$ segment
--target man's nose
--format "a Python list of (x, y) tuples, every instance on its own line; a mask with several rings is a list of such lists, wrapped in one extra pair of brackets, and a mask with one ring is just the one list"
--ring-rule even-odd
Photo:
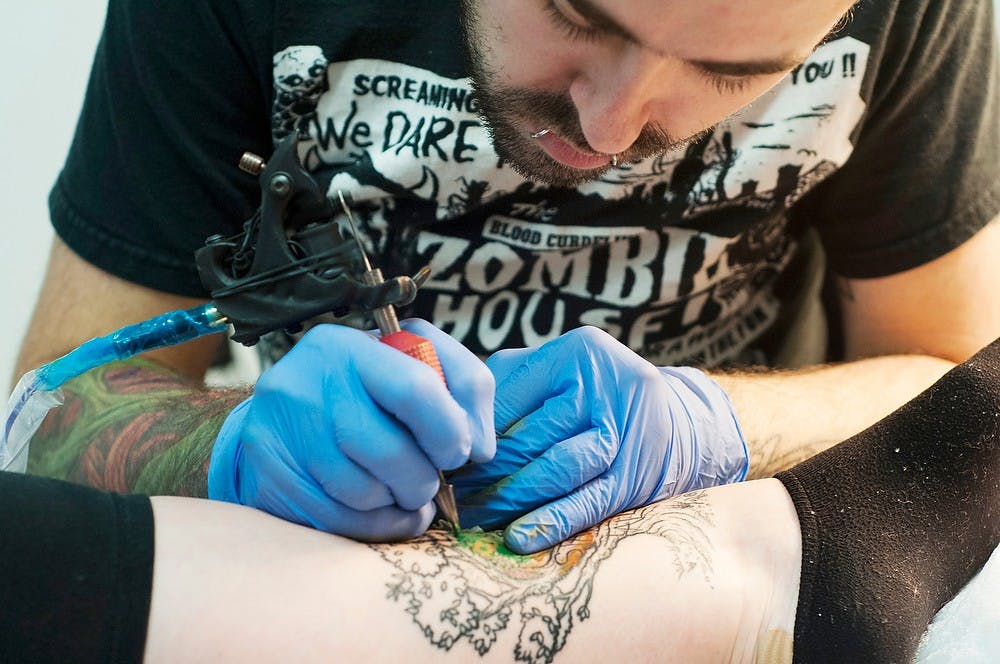
[(570, 85), (570, 96), (577, 109), (580, 123), (590, 148), (604, 154), (617, 154), (625, 151), (632, 145), (655, 111), (660, 102), (658, 96), (667, 84), (668, 64), (664, 58), (636, 45), (626, 45), (612, 52), (605, 51), (604, 56), (589, 60)]

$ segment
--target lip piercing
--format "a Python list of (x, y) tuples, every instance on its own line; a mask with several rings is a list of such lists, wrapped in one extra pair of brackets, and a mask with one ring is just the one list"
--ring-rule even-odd
[(618, 163), (618, 154), (612, 154), (611, 159), (611, 164), (613, 167), (617, 167)]
[(530, 138), (535, 139), (545, 135), (550, 132), (550, 129), (546, 128), (537, 132), (530, 134)]

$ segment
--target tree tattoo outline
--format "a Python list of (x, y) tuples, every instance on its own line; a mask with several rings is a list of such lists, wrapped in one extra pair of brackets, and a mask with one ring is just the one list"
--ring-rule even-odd
[[(394, 567), (386, 598), (401, 605), (431, 644), (447, 652), (463, 641), (483, 656), (492, 648), (502, 632), (513, 624), (520, 627), (514, 652), (516, 661), (531, 663), (551, 662), (564, 645), (575, 624), (590, 617), (589, 603), (597, 570), (625, 538), (640, 535), (657, 536), (669, 544), (676, 577), (699, 573), (709, 583), (712, 577), (712, 546), (704, 528), (713, 524), (713, 514), (703, 491), (697, 491), (616, 516), (548, 550), (523, 557), (503, 547), (501, 532), (464, 531), (457, 539), (448, 529), (429, 530), (423, 537), (398, 545), (369, 544), (383, 559)], [(474, 582), (467, 576), (470, 569), (476, 573)]]

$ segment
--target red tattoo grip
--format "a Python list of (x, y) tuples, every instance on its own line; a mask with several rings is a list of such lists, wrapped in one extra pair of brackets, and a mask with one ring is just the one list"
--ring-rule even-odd
[(400, 330), (381, 337), (381, 341), (428, 365), (436, 371), (444, 382), (445, 378), (439, 359), (431, 342), (424, 338), (404, 330)]

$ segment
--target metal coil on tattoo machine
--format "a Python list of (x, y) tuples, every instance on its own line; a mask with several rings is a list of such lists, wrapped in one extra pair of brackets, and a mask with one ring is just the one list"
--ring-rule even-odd
[(367, 284), (354, 276), (364, 273), (363, 261), (354, 238), (345, 238), (335, 218), (338, 212), (314, 179), (299, 163), (296, 136), (292, 135), (280, 142), (267, 164), (258, 156), (248, 153), (241, 159), (240, 168), (260, 177), (261, 207), (245, 224), (241, 233), (230, 237), (212, 235), (196, 253), (196, 262), (202, 283), (209, 291), (218, 309), (234, 327), (233, 340), (252, 346), (263, 334), (280, 329), (297, 331), (303, 322), (328, 312), (340, 317), (351, 311), (372, 311), (389, 304), (400, 306), (410, 303), (416, 295), (417, 285), (410, 277), (402, 276), (377, 284)]

